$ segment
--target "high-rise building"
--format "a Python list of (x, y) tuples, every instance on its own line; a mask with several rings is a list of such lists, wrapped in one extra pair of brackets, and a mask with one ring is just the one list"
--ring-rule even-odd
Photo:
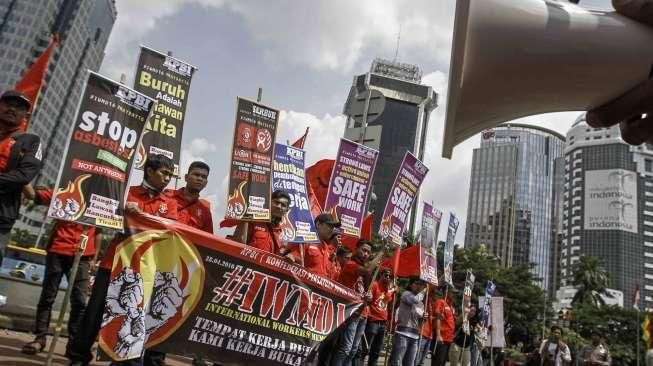
[(474, 150), (473, 155), (469, 195), (465, 241), (465, 247), (484, 245), (491, 254), (497, 256), (504, 266), (533, 263), (534, 274), (541, 280), (541, 288), (549, 290), (551, 252), (555, 239), (554, 228), (556, 160), (562, 156), (564, 137), (556, 132), (543, 128), (520, 124), (505, 124), (496, 128), (482, 132), (480, 147)]
[(574, 266), (582, 255), (591, 255), (601, 259), (610, 276), (610, 288), (622, 292), (625, 305), (630, 306), (633, 291), (638, 283), (641, 288), (643, 306), (649, 311), (653, 310), (653, 145), (631, 146), (623, 142), (618, 127), (593, 129), (585, 123), (585, 116), (581, 115), (574, 123), (568, 133), (564, 153), (565, 164), (564, 199), (562, 218), (563, 239), (561, 248), (560, 273), (562, 287), (573, 285)]
[[(380, 152), (372, 183), (372, 190), (378, 199), (374, 206), (377, 211), (382, 211), (400, 165), (406, 151), (410, 151), (423, 161), (429, 114), (437, 105), (437, 95), (430, 86), (421, 84), (421, 72), (418, 66), (377, 59), (372, 62), (370, 72), (355, 76), (343, 112), (348, 118), (344, 135), (345, 138), (373, 147)], [(373, 96), (376, 100), (366, 104), (362, 96), (368, 91), (373, 91)], [(375, 215), (374, 227), (378, 229), (382, 215)], [(365, 105), (371, 105), (367, 110), (367, 124), (364, 124)], [(416, 210), (412, 210), (411, 229)]]
[[(40, 136), (43, 148), (43, 168), (37, 179), (37, 184), (47, 185), (55, 182), (61, 161), (84, 84), (87, 70), (97, 71), (102, 63), (105, 48), (117, 14), (114, 0), (0, 0), (0, 84), (0, 91), (11, 89), (48, 45), (54, 32), (59, 35), (60, 42), (52, 54), (43, 86), (30, 122), (29, 131)], [(43, 208), (28, 212), (22, 211), (22, 215), (15, 227), (38, 232), (44, 215)]]
[(65, 146), (84, 83), (87, 69), (98, 71), (104, 56), (104, 50), (117, 15), (114, 0), (97, 0), (87, 1), (65, 0), (0, 0), (0, 53), (0, 91), (12, 88), (31, 64), (43, 51), (47, 46), (54, 32), (60, 36), (60, 44), (55, 48), (45, 79), (46, 83), (42, 89), (33, 115), (30, 122), (29, 131), (40, 136), (43, 144), (44, 164), (38, 183), (55, 182)]

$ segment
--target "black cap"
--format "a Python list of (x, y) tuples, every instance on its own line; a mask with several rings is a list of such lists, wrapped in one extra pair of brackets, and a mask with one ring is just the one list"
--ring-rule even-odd
[(341, 222), (335, 219), (334, 219), (332, 215), (328, 213), (322, 213), (315, 218), (315, 223), (317, 224), (324, 223), (329, 224), (337, 228), (341, 226)]
[(26, 107), (28, 109), (30, 108), (32, 103), (31, 103), (30, 99), (20, 92), (15, 90), (10, 90), (5, 92), (0, 96), (0, 100), (11, 99), (17, 100), (23, 103)]

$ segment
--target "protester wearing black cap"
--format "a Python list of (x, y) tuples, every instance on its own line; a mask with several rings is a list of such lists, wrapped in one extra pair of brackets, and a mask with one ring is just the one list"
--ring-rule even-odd
[(594, 329), (591, 334), (591, 343), (585, 346), (580, 353), (580, 357), (581, 365), (588, 365), (611, 366), (611, 358), (609, 350), (602, 340), (602, 335), (600, 331), (596, 329)]
[(11, 90), (4, 93), (0, 96), (0, 264), (5, 254), (5, 250), (10, 238), (10, 232), (18, 215), (21, 199), (21, 194), (23, 186), (29, 183), (37, 174), (41, 167), (41, 147), (39, 137), (32, 134), (24, 133), (22, 123), (28, 119), (30, 115), (31, 101), (19, 92)]

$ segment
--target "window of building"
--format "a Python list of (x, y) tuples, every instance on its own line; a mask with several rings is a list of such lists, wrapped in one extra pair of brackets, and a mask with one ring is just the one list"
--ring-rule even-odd
[(649, 159), (645, 159), (645, 171), (648, 172), (653, 172), (653, 160)]

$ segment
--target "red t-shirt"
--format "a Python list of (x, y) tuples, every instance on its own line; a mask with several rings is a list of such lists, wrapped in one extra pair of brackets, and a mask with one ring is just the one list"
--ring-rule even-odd
[(379, 281), (376, 281), (371, 285), (370, 290), (372, 297), (372, 301), (369, 306), (369, 319), (373, 321), (387, 321), (388, 317), (388, 304), (390, 304), (392, 300), (394, 291), (390, 290)]
[(201, 198), (193, 201), (188, 201), (184, 192), (184, 187), (176, 190), (169, 189), (164, 191), (166, 194), (177, 202), (177, 209), (178, 221), (187, 225), (209, 233), (213, 234), (213, 225), (211, 209), (209, 202)]
[(434, 315), (440, 319), (440, 334), (444, 342), (452, 342), (454, 337), (455, 325), (455, 310), (451, 304), (447, 303), (445, 299), (437, 299), (434, 305)]
[(280, 237), (282, 231), (280, 227), (274, 227), (268, 223), (249, 223), (248, 230), (248, 239), (246, 244), (267, 252), (279, 255), (282, 247), (282, 243)]
[(434, 303), (429, 300), (426, 307), (425, 306), (426, 314), (423, 323), (421, 331), (422, 336), (428, 339), (432, 339), (433, 335), (434, 317), (433, 315)]
[[(80, 242), (81, 235), (86, 227), (88, 239), (83, 256), (93, 256), (95, 252), (95, 238), (96, 230), (94, 226), (87, 226), (69, 221), (59, 220), (55, 220), (55, 224), (46, 249), (49, 252), (67, 256), (74, 256)], [(46, 188), (42, 189), (35, 189), (36, 196), (34, 201), (38, 204), (43, 205), (49, 205), (53, 195), (53, 189)]]
[[(365, 279), (360, 273), (361, 269), (364, 267), (355, 260), (350, 260), (342, 269), (341, 274), (340, 272), (339, 282), (343, 285), (357, 292), (360, 296), (364, 296), (366, 291), (365, 286)], [(361, 317), (367, 317), (368, 313), (368, 306), (364, 305), (361, 312)]]
[(303, 256), (304, 268), (308, 271), (312, 273), (323, 277), (332, 279), (334, 274), (333, 265), (331, 258), (331, 254), (333, 250), (330, 245), (324, 242), (318, 243), (294, 244), (290, 246), (292, 252), (292, 256), (297, 259), (303, 258), (301, 251), (303, 250)]
[[(175, 220), (177, 219), (177, 202), (163, 193), (156, 193), (151, 195), (149, 190), (140, 185), (130, 187), (127, 199), (127, 203), (136, 203), (143, 213)], [(122, 240), (122, 235), (118, 234), (112, 241), (99, 267), (110, 270), (112, 267), (113, 261), (117, 244)]]

